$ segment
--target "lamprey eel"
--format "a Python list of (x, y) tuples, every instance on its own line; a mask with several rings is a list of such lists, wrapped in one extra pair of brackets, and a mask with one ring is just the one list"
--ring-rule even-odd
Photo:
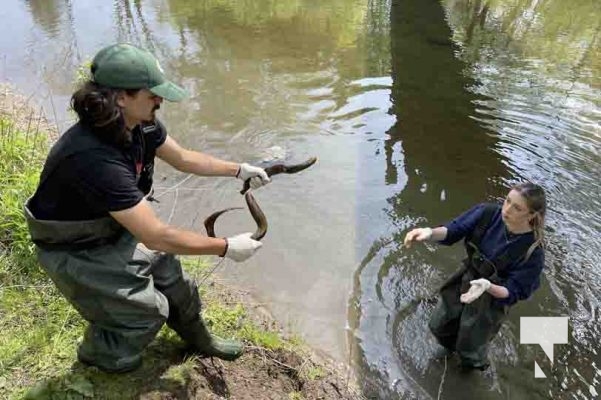
[[(240, 193), (245, 195), (246, 204), (257, 226), (255, 233), (250, 237), (255, 240), (259, 240), (263, 238), (267, 231), (268, 223), (265, 215), (259, 206), (256, 200), (250, 191), (250, 178), (244, 182), (243, 188)], [(275, 175), (282, 173), (289, 174), (299, 172), (311, 166), (316, 163), (317, 159), (315, 156), (302, 163), (290, 165), (282, 164), (276, 164), (264, 169), (269, 177)], [(237, 209), (242, 209), (239, 207), (231, 207), (215, 212), (205, 219), (204, 224), (208, 236), (212, 237), (216, 237), (214, 227), (217, 218), (226, 212)]]
[[(317, 157), (312, 157), (302, 163), (290, 165), (279, 163), (265, 168), (265, 171), (269, 177), (282, 173), (290, 174), (299, 172), (313, 165), (317, 161)], [(250, 178), (244, 182), (243, 189), (239, 192), (244, 195), (250, 188)]]
[[(255, 240), (261, 240), (266, 234), (268, 225), (266, 217), (251, 192), (246, 192), (245, 197), (246, 203), (251, 214), (257, 226), (255, 233), (250, 237)], [(217, 218), (226, 212), (237, 209), (243, 209), (240, 207), (228, 208), (215, 212), (205, 219), (204, 224), (208, 236), (212, 237), (216, 237), (215, 234), (214, 225)]]

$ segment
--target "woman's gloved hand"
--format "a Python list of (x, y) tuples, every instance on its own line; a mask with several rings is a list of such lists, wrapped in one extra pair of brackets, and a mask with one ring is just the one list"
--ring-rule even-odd
[(465, 293), (460, 296), (460, 301), (463, 303), (469, 304), (478, 298), (491, 287), (491, 282), (486, 279), (483, 278), (479, 279), (470, 281), (471, 286), (469, 290)]
[(416, 228), (407, 233), (404, 239), (404, 244), (408, 249), (411, 245), (411, 243), (416, 241), (419, 242), (423, 241), (428, 240), (432, 237), (432, 232), (433, 232), (431, 228)]
[(271, 181), (269, 177), (263, 168), (257, 167), (251, 165), (246, 163), (241, 163), (235, 178), (241, 179), (243, 182), (250, 178), (250, 188), (255, 189), (267, 184)]
[(253, 233), (248, 232), (241, 234), (226, 238), (226, 250), (224, 256), (238, 262), (244, 261), (252, 256), (262, 245), (262, 243), (251, 238)]

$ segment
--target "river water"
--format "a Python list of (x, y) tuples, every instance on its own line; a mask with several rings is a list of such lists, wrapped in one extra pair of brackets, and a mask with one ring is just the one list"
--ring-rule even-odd
[[(272, 184), (255, 193), (269, 219), (269, 230), (259, 254), (241, 265), (227, 262), (218, 270), (221, 279), (250, 289), (286, 326), (329, 355), (354, 366), (366, 398), (481, 399), (595, 398), (601, 391), (601, 240), (601, 186), (601, 62), (600, 39), (601, 3), (596, 0), (365, 0), (298, 1), (166, 0), (5, 0), (0, 11), (0, 79), (11, 83), (39, 103), (61, 131), (74, 120), (67, 107), (77, 69), (101, 47), (115, 41), (129, 41), (152, 49), (169, 75), (188, 89), (192, 97), (182, 104), (164, 104), (160, 112), (171, 136), (184, 145), (228, 159), (259, 164), (276, 160), (294, 162), (317, 156), (319, 164), (300, 174), (274, 177)], [(476, 203), (501, 199), (511, 184), (529, 179), (546, 187), (548, 199), (546, 267), (541, 287), (529, 301), (518, 304), (491, 348), (492, 367), (486, 373), (460, 374), (453, 359), (446, 364), (432, 359), (434, 342), (427, 329), (435, 289), (463, 258), (461, 246), (443, 248), (427, 245), (404, 249), (399, 244), (409, 227), (442, 224)], [(173, 224), (201, 231), (204, 216), (219, 208), (243, 205), (239, 183), (231, 179), (187, 177), (159, 163), (156, 176), (157, 212)], [(569, 317), (568, 343), (555, 345), (552, 365), (538, 345), (519, 344), (521, 316)], [(221, 236), (254, 229), (251, 218), (242, 212), (224, 216), (216, 228)], [(547, 379), (534, 378), (534, 361), (540, 365)]]

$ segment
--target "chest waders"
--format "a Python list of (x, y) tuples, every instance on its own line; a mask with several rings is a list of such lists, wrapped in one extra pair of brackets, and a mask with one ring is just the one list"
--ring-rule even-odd
[(529, 243), (521, 243), (512, 247), (492, 260), (488, 260), (479, 250), (481, 241), (493, 217), (499, 206), (494, 204), (487, 204), (481, 217), (472, 233), (465, 240), (465, 245), (468, 257), (463, 261), (463, 266), (446, 280), (440, 290), (440, 298), (429, 323), (429, 328), (442, 346), (451, 351), (457, 351), (461, 359), (462, 367), (482, 369), (488, 366), (487, 354), (489, 342), (499, 330), (508, 312), (508, 306), (499, 306), (495, 304), (491, 295), (486, 292), (470, 304), (464, 304), (460, 302), (460, 295), (468, 291), (470, 287), (470, 281), (475, 279), (484, 278), (496, 284), (502, 284), (499, 275), (511, 264), (521, 260), (529, 247)]
[[(148, 250), (111, 217), (82, 221), (54, 221), (37, 219), (30, 210), (28, 201), (23, 207), (30, 234), (37, 250), (38, 260), (59, 290), (89, 324), (77, 352), (79, 360), (110, 372), (124, 372), (140, 366), (142, 352), (152, 340), (165, 322), (173, 329), (196, 351), (203, 355), (230, 360), (238, 358), (242, 352), (242, 343), (223, 340), (210, 334), (200, 316), (201, 304), (196, 283), (183, 272), (180, 262), (174, 255)], [(48, 177), (54, 166), (50, 165)]]

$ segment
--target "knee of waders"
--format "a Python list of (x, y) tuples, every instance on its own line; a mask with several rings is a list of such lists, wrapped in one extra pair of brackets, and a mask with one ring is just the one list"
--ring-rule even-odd
[(168, 253), (154, 251), (151, 262), (152, 266), (152, 273), (155, 284), (158, 288), (168, 288), (172, 286), (177, 286), (180, 282), (186, 278), (185, 274), (182, 268), (181, 263), (175, 255)]
[(190, 280), (182, 280), (181, 282), (168, 288), (160, 289), (162, 293), (166, 296), (169, 302), (169, 320), (186, 321), (190, 321), (196, 318), (201, 310), (201, 303), (196, 284)]
[(435, 312), (439, 310), (435, 310), (428, 323), (428, 326), (432, 334), (436, 336), (447, 336), (451, 334), (455, 335), (457, 331), (457, 327), (453, 320), (448, 318), (444, 313), (440, 312)]

